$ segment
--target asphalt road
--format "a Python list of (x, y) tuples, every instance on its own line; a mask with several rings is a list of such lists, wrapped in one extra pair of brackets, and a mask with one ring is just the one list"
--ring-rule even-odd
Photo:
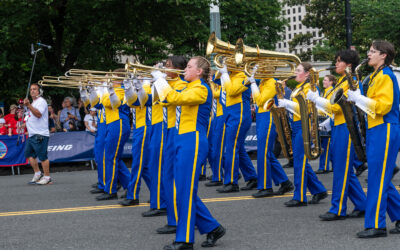
[[(32, 175), (0, 176), (0, 249), (159, 249), (174, 240), (174, 235), (157, 235), (155, 229), (166, 224), (166, 217), (143, 218), (140, 214), (150, 208), (146, 202), (149, 198), (149, 192), (146, 186), (142, 186), (140, 197), (142, 204), (136, 207), (120, 207), (116, 200), (99, 202), (94, 199), (95, 195), (89, 193), (90, 185), (96, 181), (96, 171), (61, 172), (53, 173), (54, 185), (38, 186), (26, 185)], [(363, 219), (349, 219), (333, 222), (321, 222), (317, 215), (327, 212), (330, 206), (330, 196), (319, 204), (298, 208), (286, 208), (282, 203), (292, 198), (290, 194), (273, 198), (252, 199), (250, 195), (256, 191), (243, 191), (231, 194), (219, 194), (212, 188), (205, 187), (203, 182), (199, 183), (199, 194), (215, 218), (227, 229), (227, 233), (214, 249), (385, 249), (400, 249), (400, 235), (389, 235), (385, 238), (361, 240), (355, 237), (356, 233), (363, 229)], [(330, 191), (332, 186), (332, 173), (318, 176)], [(195, 248), (200, 249), (205, 236), (196, 232)], [(364, 172), (360, 177), (361, 184), (366, 187), (365, 179), (368, 173)], [(293, 169), (285, 169), (290, 179), (293, 179)], [(393, 179), (395, 185), (400, 184), (400, 174)], [(388, 229), (395, 227), (387, 218)], [(317, 170), (317, 161), (312, 161), (312, 167)], [(349, 200), (348, 213), (354, 208)], [(240, 186), (245, 185), (241, 179)]]

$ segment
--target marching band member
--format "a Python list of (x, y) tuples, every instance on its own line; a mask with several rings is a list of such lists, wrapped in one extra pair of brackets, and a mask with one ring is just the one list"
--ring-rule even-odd
[(332, 95), (341, 87), (346, 95), (350, 84), (347, 79), (345, 71), (347, 67), (351, 67), (353, 73), (359, 62), (359, 57), (356, 51), (348, 49), (337, 52), (336, 57), (336, 73), (342, 75), (334, 89), (326, 94), (326, 98), (320, 97), (316, 92), (308, 91), (307, 98), (316, 103), (317, 107), (321, 107), (328, 112), (334, 114), (334, 126), (332, 132), (332, 136), (334, 139), (332, 144), (333, 180), (331, 207), (328, 212), (319, 216), (324, 221), (341, 220), (346, 219), (347, 201), (348, 196), (354, 204), (354, 211), (348, 217), (354, 218), (363, 216), (365, 212), (365, 201), (366, 197), (364, 193), (361, 185), (353, 170), (355, 152), (341, 107), (337, 104), (332, 105), (329, 101)]
[(393, 45), (386, 41), (377, 40), (372, 42), (368, 55), (368, 65), (372, 66), (375, 71), (369, 78), (368, 89), (362, 96), (359, 90), (348, 92), (348, 100), (353, 102), (364, 110), (368, 110), (368, 127), (366, 137), (366, 148), (368, 167), (368, 189), (366, 202), (365, 219), (365, 230), (356, 234), (360, 238), (384, 237), (387, 235), (386, 228), (386, 212), (388, 213), (391, 220), (396, 221), (396, 225), (394, 229), (390, 230), (390, 233), (400, 233), (400, 195), (394, 186), (391, 181), (400, 144), (399, 111), (399, 100), (400, 96), (398, 82), (392, 70), (389, 66), (394, 61), (395, 50)]
[(209, 117), (211, 112), (212, 97), (212, 93), (207, 82), (210, 69), (210, 63), (204, 57), (194, 57), (189, 62), (185, 70), (185, 80), (189, 82), (182, 91), (177, 91), (171, 88), (163, 78), (159, 78), (155, 83), (161, 101), (164, 101), (173, 105), (177, 105), (177, 118), (176, 124), (177, 134), (175, 138), (175, 146), (176, 150), (175, 159), (175, 170), (174, 175), (177, 194), (178, 221), (176, 233), (176, 240), (170, 245), (166, 245), (163, 249), (193, 249), (195, 225), (201, 234), (207, 233), (207, 240), (201, 244), (204, 247), (210, 247), (215, 245), (216, 241), (225, 234), (225, 230), (212, 216), (197, 194), (199, 176), (201, 171), (201, 165), (207, 156), (208, 150), (208, 142), (206, 137)]
[[(313, 196), (309, 204), (317, 204), (321, 200), (327, 197), (327, 191), (321, 182), (320, 182), (309, 164), (304, 152), (304, 146), (302, 133), (301, 120), (299, 113), (299, 105), (296, 99), (293, 101), (285, 99), (278, 99), (278, 103), (280, 107), (284, 107), (289, 111), (294, 114), (293, 121), (291, 125), (292, 131), (293, 159), (294, 157), (294, 179), (295, 189), (293, 199), (284, 203), (288, 207), (292, 207), (307, 206), (307, 201), (306, 192), (308, 187)], [(309, 76), (309, 71), (312, 67), (310, 63), (302, 62), (296, 69), (296, 80), (299, 84), (296, 87), (294, 91), (301, 87), (306, 95), (311, 85), (306, 81)]]
[(221, 85), (217, 85), (211, 78), (210, 82), (213, 93), (213, 113), (214, 117), (212, 123), (212, 133), (210, 146), (212, 147), (211, 151), (210, 164), (212, 172), (212, 180), (204, 185), (209, 187), (216, 186), (222, 186), (222, 181), (223, 153), (223, 149), (225, 133), (225, 120), (223, 116), (223, 108), (221, 102), (220, 94), (222, 90)]
[(225, 107), (223, 111), (225, 120), (225, 140), (224, 151), (225, 155), (224, 162), (224, 186), (216, 190), (221, 193), (238, 192), (239, 190), (238, 182), (239, 176), (239, 166), (243, 174), (245, 180), (248, 184), (241, 190), (250, 190), (257, 187), (257, 175), (254, 167), (245, 149), (244, 145), (246, 133), (250, 129), (251, 123), (250, 94), (251, 91), (249, 87), (244, 85), (244, 80), (247, 78), (243, 72), (233, 72), (229, 75), (226, 65), (218, 71), (221, 74), (222, 96), (223, 103)]
[[(321, 123), (320, 124), (320, 130), (327, 134), (327, 136), (321, 136), (321, 142), (322, 152), (320, 156), (319, 163), (319, 168), (316, 172), (316, 174), (325, 174), (330, 172), (329, 169), (329, 164), (331, 161), (331, 147), (332, 143), (331, 142), (333, 138), (330, 136), (331, 132), (332, 123), (332, 119), (328, 117)], [(323, 80), (324, 93), (323, 98), (327, 98), (327, 94), (330, 93), (333, 88), (336, 84), (336, 78), (332, 75), (326, 75)]]
[[(122, 159), (123, 146), (128, 139), (130, 134), (129, 114), (130, 110), (124, 100), (124, 91), (121, 87), (121, 81), (112, 81), (112, 85), (107, 88), (108, 92), (104, 95), (102, 103), (105, 109), (106, 125), (105, 150), (104, 152), (105, 156), (105, 181), (104, 194), (96, 197), (96, 200), (104, 200), (117, 199), (117, 181), (119, 180), (124, 188), (125, 190), (129, 183), (130, 175), (129, 171), (124, 163)], [(92, 99), (91, 103), (93, 107), (99, 103), (99, 98), (96, 93), (96, 97)], [(118, 72), (125, 71), (122, 69), (118, 69), (114, 71), (118, 76)]]
[(132, 81), (128, 80), (124, 80), (125, 98), (127, 102), (127, 105), (133, 108), (133, 122), (132, 153), (132, 161), (130, 181), (127, 190), (126, 199), (118, 203), (124, 206), (128, 206), (139, 205), (139, 195), (141, 183), (142, 176), (150, 190), (151, 182), (148, 164), (150, 156), (148, 147), (149, 145), (150, 136), (148, 131), (150, 123), (147, 119), (148, 115), (148, 108), (140, 105), (146, 103), (151, 104), (151, 100), (143, 88), (141, 81), (135, 79)]
[[(275, 82), (277, 81), (273, 78), (269, 79), (263, 79), (258, 87), (253, 75), (249, 79), (253, 97), (257, 105), (256, 116), (257, 149), (257, 162), (258, 184), (257, 188), (259, 191), (251, 196), (256, 198), (267, 197), (276, 194), (283, 194), (294, 189), (293, 183), (288, 178), (281, 165), (274, 155), (273, 150), (275, 139), (277, 135), (271, 112), (264, 109), (264, 104), (269, 100), (275, 97), (276, 93)], [(274, 193), (272, 186), (272, 178), (276, 179), (275, 183), (281, 184), (281, 187), (277, 193)]]
[[(178, 217), (176, 201), (176, 190), (174, 182), (174, 178), (175, 146), (175, 140), (177, 132), (175, 125), (176, 125), (176, 106), (169, 103), (161, 103), (163, 106), (164, 138), (164, 145), (162, 157), (162, 181), (165, 192), (167, 215), (167, 224), (163, 227), (157, 229), (157, 233), (162, 234), (168, 234), (175, 233)], [(167, 59), (165, 67), (168, 69), (174, 69), (185, 70), (188, 61), (182, 56), (172, 56)], [(175, 73), (167, 72), (166, 75), (171, 79), (176, 79), (174, 80), (169, 80), (168, 83), (172, 89), (179, 91), (186, 87), (187, 83), (182, 77)]]
[[(90, 192), (93, 194), (104, 193), (105, 181), (105, 163), (104, 165), (105, 159), (104, 150), (106, 134), (106, 129), (105, 110), (102, 104), (104, 93), (104, 88), (100, 86), (98, 93), (94, 90), (91, 90), (99, 96), (99, 102), (93, 107), (98, 110), (97, 114), (98, 124), (96, 135), (95, 134), (94, 153), (95, 160), (97, 167), (98, 179), (97, 183)], [(90, 101), (89, 96), (86, 89), (80, 88), (80, 93), (81, 99), (86, 107), (90, 106)]]

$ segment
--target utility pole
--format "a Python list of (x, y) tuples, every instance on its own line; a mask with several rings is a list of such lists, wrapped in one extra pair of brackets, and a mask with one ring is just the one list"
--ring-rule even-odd
[(215, 6), (213, 3), (210, 7), (210, 34), (213, 32), (215, 32), (217, 38), (221, 39), (221, 35), (220, 20), (220, 14), (219, 10), (218, 1), (216, 1)]

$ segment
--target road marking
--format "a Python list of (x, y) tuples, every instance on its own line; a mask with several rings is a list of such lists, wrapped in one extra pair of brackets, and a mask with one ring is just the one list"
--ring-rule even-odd
[[(22, 211), (4, 212), (0, 213), (0, 217), (20, 216), (25, 215), (49, 214), (56, 213), (62, 213), (73, 212), (86, 211), (105, 210), (109, 209), (130, 208), (143, 207), (147, 207), (150, 205), (147, 203), (140, 203), (139, 205), (135, 206), (110, 205), (94, 206), (78, 207), (64, 208), (52, 209), (36, 210)], [(278, 195), (270, 197), (260, 198), (255, 198), (251, 196), (222, 197), (210, 198), (205, 198), (201, 200), (205, 203), (222, 202), (237, 201), (261, 199), (281, 198), (288, 197), (292, 197), (294, 193), (288, 193), (283, 195)], [(328, 194), (332, 194), (332, 191), (328, 191)], [(364, 187), (364, 192), (368, 191)], [(396, 187), (397, 190), (400, 190), (400, 188)], [(311, 195), (308, 191), (307, 195)]]

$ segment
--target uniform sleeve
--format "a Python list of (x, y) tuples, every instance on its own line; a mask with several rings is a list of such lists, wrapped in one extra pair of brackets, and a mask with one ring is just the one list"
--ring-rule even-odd
[(383, 76), (379, 78), (375, 84), (377, 84), (373, 93), (374, 94), (369, 97), (372, 99), (376, 101), (375, 108), (375, 113), (378, 114), (385, 115), (390, 112), (392, 108), (393, 100), (393, 82), (389, 75), (384, 74)]
[(116, 95), (120, 101), (118, 105), (114, 107), (112, 107), (109, 94), (108, 93), (104, 94), (104, 98), (102, 103), (104, 107), (112, 109), (113, 108), (115, 109), (122, 105), (124, 100), (124, 90), (121, 88), (115, 88), (114, 90)]
[(240, 95), (241, 94), (248, 89), (248, 87), (244, 85), (246, 78), (247, 77), (243, 74), (245, 73), (239, 73), (239, 74), (232, 76), (229, 82), (224, 85), (227, 95), (234, 96)]
[(175, 90), (173, 90), (169, 91), (166, 97), (167, 102), (178, 106), (179, 105), (197, 105), (205, 103), (207, 99), (208, 95), (208, 91), (206, 87), (201, 85), (197, 85), (199, 86), (194, 86), (189, 89), (184, 90), (183, 92), (179, 92)]
[(270, 99), (274, 98), (276, 94), (276, 90), (275, 85), (276, 80), (274, 79), (267, 79), (269, 80), (264, 80), (260, 83), (260, 87), (261, 91), (260, 92), (256, 92), (253, 96), (256, 103), (258, 107), (263, 107), (264, 104)]

